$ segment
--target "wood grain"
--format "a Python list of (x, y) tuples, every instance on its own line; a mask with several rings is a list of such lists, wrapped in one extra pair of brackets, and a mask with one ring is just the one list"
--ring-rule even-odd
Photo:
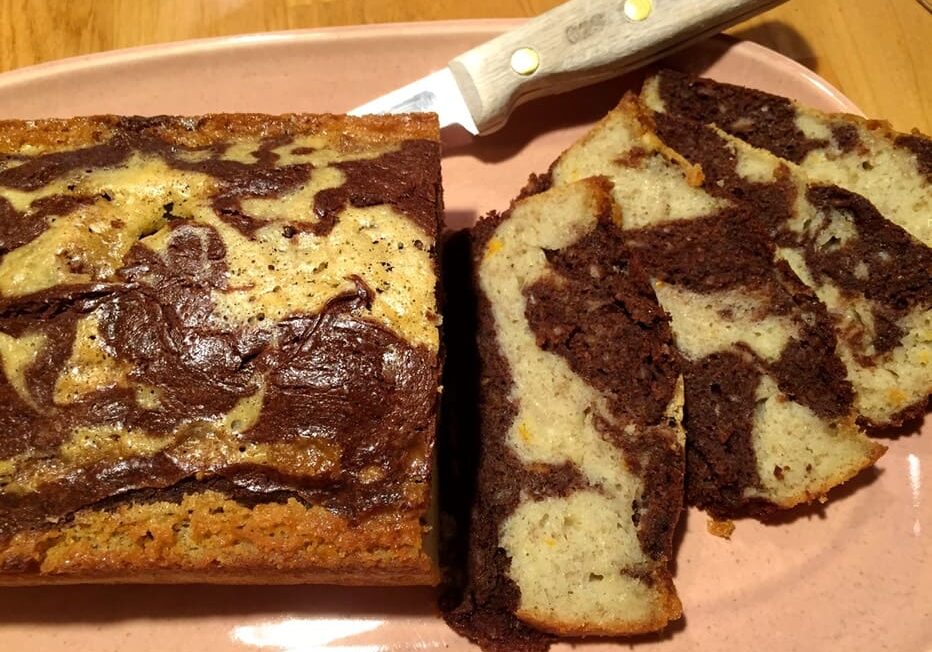
[[(51, 0), (0, 0), (0, 71), (60, 58), (118, 48), (184, 39), (262, 31), (365, 23), (463, 18), (532, 16), (557, 4), (557, 0)], [(763, 44), (781, 52), (818, 72), (853, 99), (869, 116), (886, 118), (902, 131), (914, 127), (932, 134), (932, 15), (914, 0), (791, 0), (784, 5), (732, 29), (731, 33)]]

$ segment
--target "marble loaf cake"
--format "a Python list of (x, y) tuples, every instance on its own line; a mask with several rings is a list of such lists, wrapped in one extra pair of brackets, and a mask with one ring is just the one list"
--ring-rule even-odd
[(149, 582), (429, 584), (437, 578), (427, 519), (440, 364), (435, 249), (441, 208), (438, 124), (431, 115), (384, 117), (216, 115), (199, 117), (103, 117), (0, 123), (0, 583)]
[(682, 383), (668, 319), (658, 305), (646, 276), (631, 258), (617, 223), (619, 216), (605, 179), (587, 179), (519, 201), (503, 215), (494, 214), (480, 221), (473, 233), (479, 320), (481, 453), (470, 543), (469, 580), (464, 603), (446, 617), (453, 627), (489, 650), (543, 649), (549, 640), (542, 632), (567, 635), (625, 634), (658, 630), (681, 614), (671, 577), (672, 539), (683, 501)]
[(671, 315), (673, 338), (684, 359), (687, 453), (686, 498), (718, 517), (765, 513), (822, 497), (829, 490), (873, 463), (885, 449), (867, 439), (855, 424), (854, 393), (836, 349), (836, 337), (826, 309), (786, 263), (779, 259), (760, 206), (710, 191), (700, 168), (689, 163), (656, 133), (647, 110), (630, 94), (583, 138), (564, 153), (538, 185), (562, 186), (593, 175), (606, 175), (613, 183), (613, 194), (622, 211), (625, 241), (649, 274), (661, 306)]

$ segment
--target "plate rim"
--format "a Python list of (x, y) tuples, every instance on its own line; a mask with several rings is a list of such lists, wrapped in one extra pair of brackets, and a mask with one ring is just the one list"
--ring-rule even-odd
[[(309, 42), (324, 42), (341, 38), (351, 38), (362, 40), (373, 38), (396, 37), (413, 31), (435, 35), (470, 32), (487, 35), (491, 38), (528, 20), (528, 18), (474, 18), (361, 24), (260, 32), (180, 40), (129, 47), (73, 56), (34, 64), (0, 73), (0, 92), (24, 84), (75, 71), (155, 59), (169, 59), (198, 54)], [(728, 41), (744, 55), (763, 65), (775, 65), (785, 68), (789, 74), (800, 76), (835, 101), (845, 112), (863, 117), (865, 115), (855, 102), (817, 73), (786, 55), (758, 43), (728, 34), (717, 34), (710, 38)]]

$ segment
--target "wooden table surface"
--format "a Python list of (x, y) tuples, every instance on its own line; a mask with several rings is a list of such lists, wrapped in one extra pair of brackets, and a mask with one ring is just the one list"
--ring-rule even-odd
[[(0, 71), (79, 54), (182, 39), (263, 31), (366, 23), (464, 18), (533, 16), (559, 3), (555, 0), (0, 0)], [(857, 103), (869, 116), (886, 118), (902, 131), (915, 127), (932, 134), (932, 15), (915, 0), (790, 0), (783, 5), (730, 30), (734, 34), (778, 50), (821, 74)]]

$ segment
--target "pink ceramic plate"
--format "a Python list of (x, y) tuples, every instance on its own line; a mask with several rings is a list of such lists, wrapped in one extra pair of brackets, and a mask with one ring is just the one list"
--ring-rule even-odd
[[(707, 535), (704, 514), (691, 511), (678, 546), (676, 580), (687, 617), (662, 636), (584, 644), (594, 652), (631, 645), (657, 652), (758, 649), (928, 652), (932, 647), (932, 569), (928, 566), (932, 500), (923, 484), (932, 461), (932, 419), (926, 419), (924, 437), (915, 432), (898, 433), (876, 469), (835, 492), (829, 505), (796, 511), (774, 526), (741, 521), (730, 542)], [(196, 113), (212, 111), (340, 112), (443, 65), (449, 58), (514, 24), (511, 20), (374, 26), (239, 37), (156, 46), (56, 62), (0, 76), (0, 117), (33, 117), (101, 113)], [(363, 652), (469, 648), (437, 617), (431, 589), (358, 589), (323, 587), (87, 587), (0, 589), (0, 651), (124, 650), (162, 652), (242, 650)], [(521, 108), (503, 132), (473, 142), (462, 133), (447, 133), (444, 172), (448, 224), (461, 227), (490, 209), (505, 207), (531, 171), (540, 171), (637, 82), (630, 77)], [(855, 106), (818, 76), (786, 58), (752, 43), (715, 39), (676, 56), (671, 63), (729, 81), (789, 95), (817, 108), (858, 112)]]

